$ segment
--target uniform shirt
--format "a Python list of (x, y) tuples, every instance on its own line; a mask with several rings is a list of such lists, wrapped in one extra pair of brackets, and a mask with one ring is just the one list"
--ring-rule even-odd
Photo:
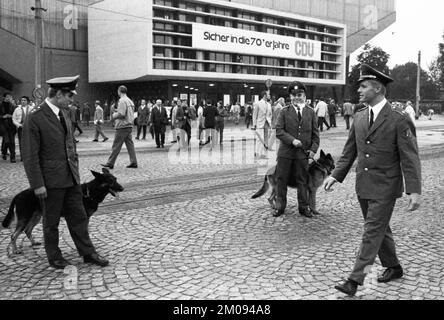
[(369, 108), (369, 123), (370, 121), (371, 115), (370, 111), (373, 110), (374, 118), (374, 122), (375, 122), (379, 114), (384, 106), (385, 106), (387, 102), (388, 101), (384, 98), (381, 102), (372, 107), (370, 105)]
[(48, 98), (45, 101), (50, 108), (54, 113), (59, 120), (60, 120), (59, 114), (60, 108), (59, 108), (50, 102)]

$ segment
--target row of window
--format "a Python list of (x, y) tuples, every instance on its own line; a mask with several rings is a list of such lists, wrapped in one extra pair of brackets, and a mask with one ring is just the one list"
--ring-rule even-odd
[(153, 64), (154, 69), (190, 71), (224, 73), (235, 73), (240, 74), (261, 75), (278, 76), (287, 77), (301, 77), (306, 78), (329, 79), (336, 79), (337, 75), (333, 73), (329, 73), (314, 71), (296, 70), (298, 69), (289, 70), (260, 67), (254, 67), (234, 66), (222, 64), (208, 63), (177, 61), (171, 61), (154, 59)]
[[(322, 35), (307, 33), (299, 31), (278, 28), (267, 26), (262, 26), (241, 22), (228, 21), (223, 19), (210, 17), (203, 17), (185, 14), (177, 14), (172, 16), (173, 17), (168, 16), (167, 20), (175, 20), (187, 22), (193, 22), (213, 25), (246, 30), (286, 36), (309, 39), (336, 44), (338, 40), (336, 38)], [(171, 31), (190, 34), (192, 34), (191, 25), (187, 25), (174, 23), (166, 23), (155, 21), (154, 20), (153, 25), (154, 30), (165, 31)], [(155, 17), (165, 19), (166, 17), (164, 13), (155, 13)]]
[(244, 55), (214, 52), (199, 51), (175, 48), (167, 48), (154, 46), (153, 55), (157, 57), (180, 58), (185, 59), (204, 60), (224, 62), (229, 62), (249, 64), (257, 64), (294, 67), (303, 68), (310, 68), (330, 70), (336, 70), (336, 64), (332, 64), (319, 62), (309, 62), (291, 59), (276, 58)]
[(223, 15), (229, 17), (237, 17), (245, 20), (260, 21), (273, 24), (277, 24), (320, 32), (333, 34), (337, 34), (337, 30), (334, 28), (324, 26), (308, 24), (303, 22), (289, 21), (286, 19), (268, 16), (265, 16), (261, 14), (239, 10), (213, 6), (206, 6), (189, 1), (177, 0), (154, 0), (154, 4), (174, 8), (174, 7), (200, 12), (206, 12), (214, 14)]

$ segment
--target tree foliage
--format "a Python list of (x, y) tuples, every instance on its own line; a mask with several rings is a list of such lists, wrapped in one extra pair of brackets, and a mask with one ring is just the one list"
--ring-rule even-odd
[(389, 68), (387, 65), (390, 55), (381, 48), (372, 46), (370, 44), (366, 44), (363, 48), (363, 51), (357, 56), (358, 63), (352, 67), (348, 77), (349, 82), (349, 92), (351, 101), (358, 104), (359, 98), (357, 91), (359, 87), (358, 81), (360, 76), (360, 70), (361, 64), (366, 64), (386, 74), (389, 74)]
[[(416, 97), (417, 73), (417, 63), (409, 62), (402, 65), (396, 65), (391, 72), (391, 76), (394, 80), (394, 82), (390, 84), (388, 98), (392, 100), (410, 100), (414, 101)], [(433, 81), (427, 72), (421, 69), (420, 74), (420, 84), (421, 82), (420, 93), (421, 99), (439, 99), (439, 90), (437, 85)]]

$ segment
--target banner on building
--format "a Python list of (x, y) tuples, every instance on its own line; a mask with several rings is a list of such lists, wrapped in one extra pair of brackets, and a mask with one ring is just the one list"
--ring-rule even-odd
[(313, 40), (278, 35), (266, 33), (211, 25), (205, 24), (193, 23), (192, 28), (192, 48), (214, 51), (219, 48), (223, 51), (249, 55), (255, 55), (286, 58), (302, 60), (317, 61), (321, 61), (321, 42)]

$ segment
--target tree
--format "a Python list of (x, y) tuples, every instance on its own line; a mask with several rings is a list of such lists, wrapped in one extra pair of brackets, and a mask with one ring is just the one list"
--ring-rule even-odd
[(357, 92), (359, 86), (358, 82), (360, 75), (360, 70), (361, 64), (366, 64), (386, 74), (390, 73), (389, 72), (389, 68), (387, 65), (390, 55), (383, 50), (382, 48), (378, 47), (374, 47), (369, 44), (365, 44), (361, 53), (357, 56), (358, 63), (352, 67), (352, 69), (348, 76), (349, 90), (349, 94), (351, 99), (353, 103), (359, 103), (359, 96)]
[[(390, 84), (388, 98), (391, 100), (410, 100), (414, 101), (416, 96), (417, 70), (417, 63), (409, 62), (402, 65), (396, 65), (391, 72), (391, 76), (394, 80), (394, 82)], [(420, 81), (421, 85), (420, 92), (421, 99), (439, 99), (439, 89), (427, 72), (421, 69), (420, 74)]]
[(429, 75), (434, 84), (441, 88), (444, 88), (444, 85), (441, 81), (441, 77), (442, 79), (444, 69), (443, 68), (444, 66), (440, 64), (439, 57), (436, 57), (429, 65), (428, 67), (429, 71)]

